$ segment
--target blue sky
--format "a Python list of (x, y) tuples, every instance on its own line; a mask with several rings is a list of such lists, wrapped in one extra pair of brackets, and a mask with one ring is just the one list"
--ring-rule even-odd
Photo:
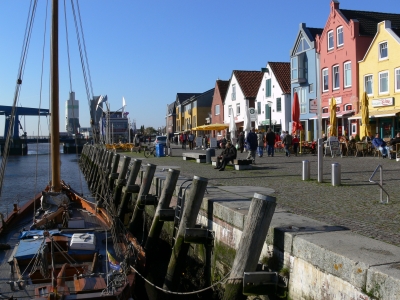
[[(277, 1), (255, 0), (238, 1), (206, 0), (165, 1), (113, 0), (84, 0), (79, 3), (94, 95), (107, 94), (112, 111), (122, 108), (122, 97), (125, 97), (130, 119), (136, 121), (137, 126), (165, 126), (166, 105), (174, 101), (178, 92), (193, 92), (200, 93), (215, 87), (216, 78), (228, 80), (233, 70), (259, 70), (270, 61), (289, 61), (289, 54), (298, 32), (299, 23), (304, 22), (310, 27), (324, 28), (329, 14), (330, 0)], [(26, 20), (30, 1), (24, 0), (1, 0), (0, 6), (0, 81), (1, 105), (12, 105)], [(19, 101), (20, 106), (39, 107), (40, 91), (41, 55), (43, 44), (44, 21), (46, 0), (39, 0), (36, 18)], [(89, 126), (89, 111), (71, 13), (69, 7), (67, 11), (73, 90), (80, 101), (80, 123), (83, 128)], [(62, 0), (60, 6), (60, 51), (60, 130), (64, 132), (64, 104), (69, 92), (69, 81), (65, 45), (65, 31)], [(400, 7), (395, 0), (368, 1), (342, 0), (339, 8), (400, 13)], [(41, 128), (37, 124), (37, 117), (28, 117), (20, 119), (29, 134), (48, 134), (46, 118), (41, 117)], [(48, 77), (43, 77), (42, 108), (48, 108)], [(0, 135), (4, 134), (4, 116), (0, 116)], [(49, 69), (47, 60), (44, 71)]]

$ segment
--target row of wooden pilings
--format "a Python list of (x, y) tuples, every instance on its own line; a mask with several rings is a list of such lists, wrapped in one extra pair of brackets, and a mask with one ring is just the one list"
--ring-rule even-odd
[[(104, 201), (112, 202), (114, 207), (113, 217), (119, 218), (134, 236), (143, 228), (143, 215), (146, 205), (156, 206), (155, 212), (150, 229), (143, 244), (144, 249), (149, 257), (156, 252), (157, 242), (160, 237), (164, 222), (174, 222), (175, 229), (173, 238), (174, 243), (163, 286), (164, 293), (159, 294), (159, 299), (168, 299), (177, 289), (191, 243), (203, 244), (208, 247), (213, 244), (213, 236), (207, 228), (196, 228), (196, 222), (207, 186), (208, 182), (206, 178), (194, 176), (189, 189), (184, 195), (178, 195), (178, 202), (175, 208), (170, 207), (171, 200), (175, 192), (180, 172), (179, 170), (169, 169), (164, 180), (163, 184), (158, 184), (155, 195), (149, 193), (151, 188), (156, 168), (155, 164), (146, 164), (143, 168), (141, 160), (125, 156), (121, 159), (119, 154), (93, 145), (85, 145), (80, 158), (80, 165), (89, 187), (95, 197), (98, 206), (104, 205)], [(247, 218), (229, 277), (225, 284), (224, 299), (244, 299), (243, 290), (243, 278), (245, 273), (252, 272), (256, 270), (259, 259), (272, 217), (275, 210), (276, 198), (259, 194), (255, 194), (252, 199), (248, 214), (252, 218)], [(207, 284), (212, 284), (210, 279)], [(140, 186), (135, 182), (141, 182)], [(137, 180), (139, 175), (141, 180)], [(178, 209), (183, 207), (183, 211)]]

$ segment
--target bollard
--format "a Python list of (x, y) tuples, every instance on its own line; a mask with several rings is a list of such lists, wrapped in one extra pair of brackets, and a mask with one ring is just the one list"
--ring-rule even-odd
[(341, 167), (339, 163), (333, 163), (332, 166), (332, 186), (340, 186), (341, 184)]
[(310, 162), (308, 160), (304, 160), (303, 162), (302, 160), (302, 179), (303, 181), (308, 180), (310, 180)]
[(206, 163), (211, 163), (211, 157), (215, 156), (215, 149), (209, 148), (206, 151)]

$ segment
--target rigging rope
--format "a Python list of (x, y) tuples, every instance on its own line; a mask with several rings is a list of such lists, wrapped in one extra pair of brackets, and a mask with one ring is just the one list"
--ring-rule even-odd
[(25, 67), (25, 63), (29, 46), (30, 39), (31, 37), (33, 24), (36, 11), (37, 4), (37, 0), (34, 0), (33, 3), (31, 2), (28, 13), (28, 17), (26, 25), (23, 45), (18, 73), (13, 102), (11, 114), (9, 117), (9, 124), (7, 135), (3, 152), (3, 156), (1, 165), (0, 170), (0, 197), (1, 197), (3, 185), (5, 171), (8, 159), (9, 151), (11, 144), (13, 135), (13, 131), (15, 122), (16, 109), (18, 102), (19, 98), (19, 94), (22, 82), (23, 74)]

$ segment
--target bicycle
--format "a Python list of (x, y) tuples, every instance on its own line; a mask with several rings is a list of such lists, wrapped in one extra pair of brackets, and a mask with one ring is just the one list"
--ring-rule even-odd
[(152, 155), (156, 156), (155, 149), (155, 147), (153, 146), (148, 148), (144, 151), (144, 156), (147, 158), (151, 156)]

